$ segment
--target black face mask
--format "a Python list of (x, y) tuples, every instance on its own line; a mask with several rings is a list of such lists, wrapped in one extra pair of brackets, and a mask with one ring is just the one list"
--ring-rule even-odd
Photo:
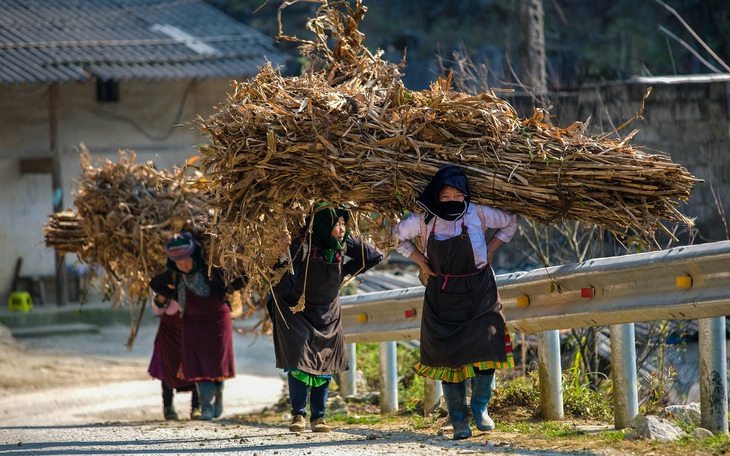
[(442, 219), (449, 221), (454, 221), (458, 220), (463, 216), (466, 211), (467, 207), (467, 203), (464, 201), (446, 201), (444, 202), (438, 202), (435, 212), (435, 215)]

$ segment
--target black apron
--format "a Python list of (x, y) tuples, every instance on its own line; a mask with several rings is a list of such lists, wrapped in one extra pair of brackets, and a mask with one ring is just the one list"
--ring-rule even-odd
[[(308, 256), (309, 267), (307, 272), (304, 263), (294, 283), (294, 289), (289, 293), (276, 293), (277, 304), (269, 300), (269, 310), (273, 325), (276, 362), (276, 367), (284, 369), (298, 369), (311, 374), (320, 375), (332, 374), (350, 369), (345, 345), (341, 317), (341, 308), (339, 295), (343, 272), (341, 262), (328, 263), (321, 258)], [(292, 312), (291, 307), (295, 307), (304, 289), (305, 275), (308, 279), (305, 292), (306, 304), (301, 312)]]
[(431, 268), (440, 275), (429, 278), (425, 291), (421, 329), (421, 341), (420, 362), (427, 366), (456, 368), (482, 361), (507, 361), (507, 353), (505, 345), (505, 324), (498, 296), (495, 277), (489, 264), (481, 270), (476, 269), (473, 251), (466, 226), (462, 223), (462, 234), (445, 240), (436, 240), (432, 232), (428, 240), (428, 256)]

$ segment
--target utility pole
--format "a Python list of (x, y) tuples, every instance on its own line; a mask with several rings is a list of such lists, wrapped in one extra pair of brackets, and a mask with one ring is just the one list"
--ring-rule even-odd
[[(59, 82), (52, 82), (49, 87), (49, 117), (50, 143), (52, 155), (52, 176), (53, 208), (54, 214), (63, 210), (63, 187), (61, 167), (61, 155), (58, 130), (60, 121)], [(56, 265), (56, 301), (58, 306), (63, 306), (68, 304), (68, 286), (67, 273), (64, 255), (55, 251)]]
[(545, 55), (544, 14), (542, 0), (519, 0), (520, 25), (521, 29), (519, 44), (519, 52), (521, 68), (521, 78), (527, 92), (543, 96), (547, 91), (546, 60)]

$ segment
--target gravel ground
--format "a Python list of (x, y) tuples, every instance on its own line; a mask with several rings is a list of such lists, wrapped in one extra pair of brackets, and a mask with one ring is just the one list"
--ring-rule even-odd
[(266, 425), (246, 420), (245, 416), (273, 406), (281, 396), (283, 381), (279, 371), (274, 366), (272, 342), (269, 338), (235, 335), (237, 377), (226, 382), (224, 415), (220, 419), (210, 422), (190, 421), (188, 416), (190, 394), (178, 394), (174, 400), (182, 421), (165, 421), (162, 417), (160, 384), (145, 373), (157, 326), (149, 324), (142, 326), (131, 351), (124, 347), (130, 329), (122, 325), (101, 328), (101, 332), (13, 339), (6, 328), (0, 327), (0, 453), (10, 455), (163, 455), (231, 454), (272, 455), (361, 455), (404, 454), (413, 455), (452, 454), (475, 451), (485, 454), (505, 454), (491, 453), (485, 436), (455, 443), (446, 435), (416, 432), (411, 429), (391, 425), (382, 427), (347, 425), (328, 433), (290, 433), (287, 428), (287, 416)]
[[(466, 442), (454, 442), (444, 437), (435, 436), (431, 437), (405, 430), (382, 432), (363, 429), (341, 429), (325, 434), (308, 432), (293, 434), (280, 427), (256, 426), (222, 420), (217, 422), (149, 422), (99, 423), (77, 426), (53, 426), (3, 427), (0, 431), (0, 453), (10, 455), (99, 455), (120, 454), (149, 455), (172, 454), (188, 455), (203, 454), (228, 455), (300, 455), (304, 454), (321, 455), (382, 455), (395, 454), (412, 455), (459, 454), (475, 452), (488, 455), (506, 454), (502, 451), (491, 453), (483, 443)], [(520, 450), (519, 454), (539, 454), (535, 452), (526, 453)]]

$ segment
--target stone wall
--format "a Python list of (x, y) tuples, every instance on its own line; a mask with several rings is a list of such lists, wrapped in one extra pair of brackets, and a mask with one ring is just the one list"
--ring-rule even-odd
[[(729, 239), (726, 226), (726, 214), (730, 214), (730, 109), (728, 101), (730, 94), (730, 75), (712, 76), (639, 78), (622, 82), (586, 87), (576, 92), (551, 94), (549, 110), (554, 124), (564, 127), (576, 121), (589, 122), (588, 132), (608, 134), (640, 113), (642, 100), (650, 87), (651, 92), (646, 100), (643, 114), (618, 132), (619, 136), (626, 136), (634, 130), (639, 130), (630, 144), (642, 147), (647, 153), (668, 153), (675, 163), (683, 164), (693, 175), (705, 181), (696, 186), (689, 202), (678, 207), (682, 213), (696, 219), (696, 243)], [(507, 97), (523, 117), (531, 115), (534, 99), (526, 96), (514, 95)], [(681, 241), (688, 243), (691, 234), (679, 231)]]

